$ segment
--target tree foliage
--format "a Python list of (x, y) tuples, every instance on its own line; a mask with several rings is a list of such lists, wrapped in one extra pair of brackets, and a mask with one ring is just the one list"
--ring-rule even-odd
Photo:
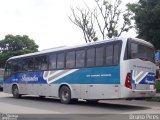
[(30, 39), (28, 36), (24, 35), (25, 36), (15, 35), (17, 36), (10, 35), (6, 35), (4, 39), (0, 41), (0, 67), (3, 68), (5, 64), (5, 61), (9, 58), (13, 56), (14, 56), (30, 53), (38, 51), (38, 45), (33, 41), (35, 40)]
[(145, 40), (150, 42), (154, 45), (156, 49), (160, 49), (160, 15), (160, 1), (158, 0), (139, 0), (139, 2), (135, 4), (129, 4), (128, 7), (135, 15), (134, 16), (136, 27), (138, 35), (137, 37), (140, 38), (145, 39)]
[(132, 28), (131, 21), (132, 18), (131, 17), (132, 15), (130, 9), (122, 10), (121, 1), (122, 0), (96, 0), (94, 1), (96, 6), (92, 11), (86, 4), (86, 8), (81, 8), (75, 7), (77, 8), (71, 8), (72, 14), (72, 15), (73, 16), (69, 17), (72, 22), (80, 28), (83, 32), (83, 33), (86, 43), (88, 42), (95, 41), (101, 38), (104, 39), (109, 38), (116, 37), (120, 36), (123, 32), (127, 32)]

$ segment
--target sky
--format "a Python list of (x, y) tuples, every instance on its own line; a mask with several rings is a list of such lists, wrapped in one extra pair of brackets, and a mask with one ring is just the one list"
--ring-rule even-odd
[[(69, 16), (71, 15), (71, 11), (70, 7), (79, 6), (83, 6), (85, 2), (87, 5), (92, 6), (93, 1), (95, 0), (0, 0), (0, 40), (4, 39), (6, 35), (10, 34), (15, 35), (27, 35), (32, 39), (36, 42), (35, 43), (39, 45), (39, 50), (41, 50), (62, 46), (72, 46), (81, 44), (85, 44), (85, 42), (81, 29), (79, 28), (70, 21), (68, 17)], [(136, 33), (135, 30), (131, 30), (126, 34), (122, 34), (123, 37), (136, 37)], [(130, 2), (131, 3), (138, 1), (136, 0), (122, 0), (123, 4)]]

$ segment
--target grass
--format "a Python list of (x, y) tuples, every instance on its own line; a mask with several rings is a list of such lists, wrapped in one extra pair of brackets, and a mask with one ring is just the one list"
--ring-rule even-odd
[[(160, 102), (160, 97), (158, 96), (157, 96), (150, 98), (146, 98), (147, 101), (151, 101)], [(157, 93), (159, 93), (160, 95), (160, 80), (157, 80), (156, 83), (156, 89)]]
[(157, 92), (160, 92), (160, 80), (157, 80), (156, 83), (156, 88)]

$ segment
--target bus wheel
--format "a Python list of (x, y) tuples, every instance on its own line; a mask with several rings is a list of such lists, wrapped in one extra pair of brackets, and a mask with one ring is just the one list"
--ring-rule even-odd
[(62, 86), (60, 89), (59, 94), (59, 98), (60, 96), (61, 103), (66, 104), (72, 103), (71, 102), (71, 93), (70, 88), (66, 86)]
[(18, 98), (22, 97), (21, 96), (19, 93), (19, 90), (17, 85), (15, 85), (12, 87), (12, 91), (13, 97)]

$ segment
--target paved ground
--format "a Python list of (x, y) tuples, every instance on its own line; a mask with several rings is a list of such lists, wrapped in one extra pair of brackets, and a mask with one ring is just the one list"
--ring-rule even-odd
[[(160, 102), (153, 102), (141, 100), (133, 100), (129, 101), (125, 100), (110, 100), (100, 101), (99, 103), (95, 104), (89, 104), (85, 101), (81, 101), (76, 104), (68, 105), (61, 104), (59, 100), (56, 100), (52, 98), (47, 98), (41, 99), (37, 97), (33, 96), (25, 96), (20, 99), (16, 99), (12, 97), (12, 95), (0, 92), (0, 113), (7, 114), (5, 113), (14, 114), (23, 114), (23, 118), (30, 116), (34, 119), (35, 113), (37, 117), (41, 118), (45, 117), (49, 118), (46, 120), (49, 120), (54, 117), (52, 115), (55, 117), (58, 117), (58, 119), (63, 120), (64, 116), (65, 118), (67, 117), (63, 115), (65, 114), (69, 115), (67, 120), (72, 117), (77, 117), (77, 113), (79, 115), (84, 115), (77, 118), (81, 118), (85, 119), (85, 116), (87, 120), (91, 119), (87, 114), (94, 116), (94, 115), (98, 116), (103, 113), (104, 117), (105, 120), (106, 116), (107, 115), (120, 114), (124, 114), (124, 116), (117, 116), (116, 118), (127, 116), (126, 117), (122, 119), (129, 119), (129, 115), (134, 114), (160, 114)], [(26, 116), (25, 117), (26, 114), (31, 114)], [(108, 118), (112, 117), (111, 115), (110, 117), (106, 117)], [(95, 117), (91, 118), (93, 119), (93, 118), (97, 118)], [(55, 116), (55, 115), (57, 115), (59, 116)], [(24, 120), (29, 120), (27, 119), (26, 119)]]

